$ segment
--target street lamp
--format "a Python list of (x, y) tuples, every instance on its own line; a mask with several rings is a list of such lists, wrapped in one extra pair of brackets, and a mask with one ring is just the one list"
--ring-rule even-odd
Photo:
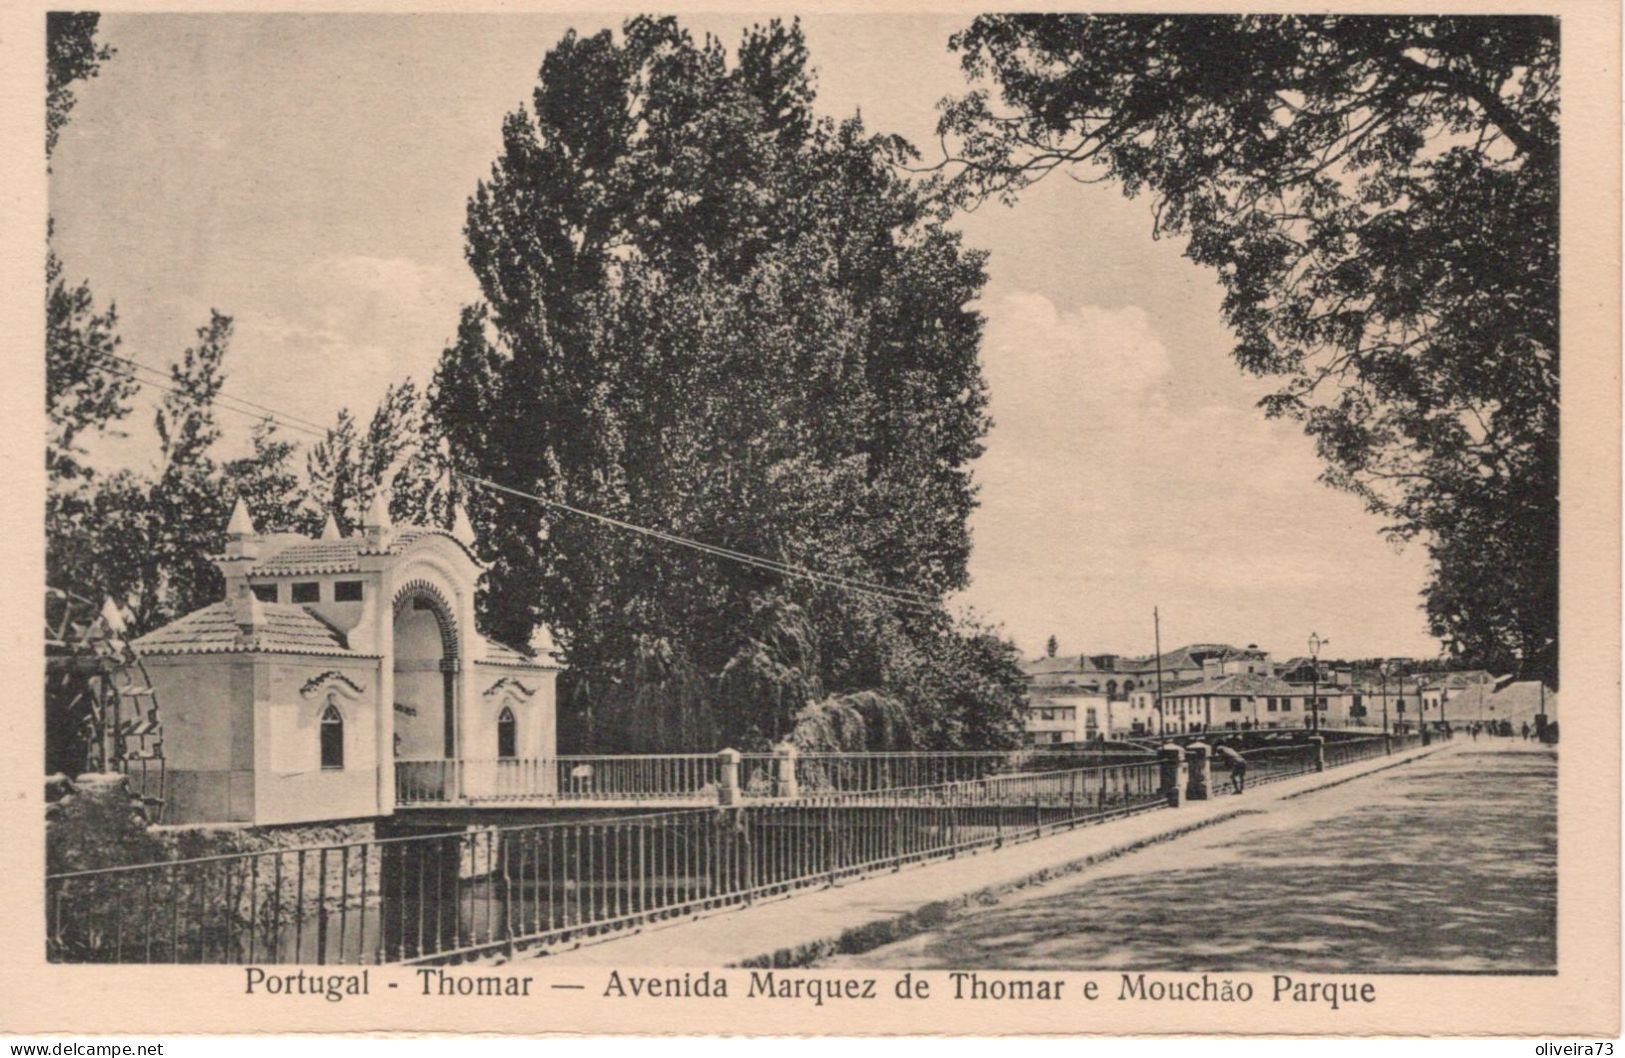
[(1329, 639), (1322, 639), (1317, 633), (1312, 632), (1308, 642), (1312, 661), (1312, 695), (1310, 703), (1311, 708), (1312, 728), (1317, 734), (1320, 730), (1321, 726), (1320, 708), (1318, 694), (1318, 654), (1321, 648), (1329, 643)]

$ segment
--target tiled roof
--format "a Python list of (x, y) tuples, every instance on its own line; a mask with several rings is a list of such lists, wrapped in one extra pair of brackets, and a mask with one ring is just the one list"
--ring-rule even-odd
[[(1195, 655), (1221, 656), (1235, 648), (1225, 644), (1206, 644), (1198, 643), (1185, 646), (1163, 653), (1160, 658), (1160, 667), (1165, 673), (1171, 670), (1196, 669), (1201, 668), (1201, 662)], [(1159, 667), (1159, 660), (1156, 655), (1133, 661), (1135, 667), (1132, 671), (1140, 674), (1156, 672)]]
[[(1161, 680), (1162, 694), (1166, 696), (1176, 690), (1193, 686), (1205, 682), (1199, 678), (1193, 678), (1177, 679), (1165, 674)], [(1143, 691), (1155, 694), (1159, 688), (1154, 674), (1150, 679), (1136, 687), (1137, 692)]]
[(556, 668), (556, 664), (549, 657), (533, 657), (507, 645), (485, 637), (486, 652), (485, 663), (540, 668)]
[(1494, 677), (1485, 670), (1468, 670), (1464, 671), (1454, 671), (1437, 674), (1425, 685), (1430, 688), (1461, 689), (1476, 685), (1493, 683)]
[[(455, 541), (456, 537), (447, 531), (435, 528), (414, 526), (396, 529), (391, 535), (387, 547), (380, 549), (368, 549), (365, 536), (355, 535), (334, 540), (316, 539), (299, 540), (277, 550), (256, 562), (248, 571), (249, 576), (326, 574), (354, 572), (360, 569), (360, 558), (365, 555), (399, 555), (418, 540), (435, 535), (444, 536)], [(458, 545), (467, 549), (459, 540)]]
[(1053, 657), (1045, 657), (1022, 663), (1022, 669), (1028, 676), (1059, 673), (1084, 672), (1095, 672), (1096, 668), (1087, 655), (1062, 655)]
[(137, 652), (146, 655), (209, 653), (260, 652), (355, 656), (339, 633), (302, 607), (288, 604), (256, 603), (265, 622), (256, 635), (247, 641), (241, 637), (229, 602), (219, 602), (196, 611), (135, 640), (132, 645)]
[[(1294, 695), (1303, 693), (1303, 687), (1289, 684), (1276, 677), (1250, 673), (1239, 673), (1200, 682), (1170, 692), (1165, 690), (1164, 697), (1216, 696), (1229, 695)], [(1333, 686), (1322, 686), (1319, 693), (1326, 696), (1346, 693), (1349, 689)]]

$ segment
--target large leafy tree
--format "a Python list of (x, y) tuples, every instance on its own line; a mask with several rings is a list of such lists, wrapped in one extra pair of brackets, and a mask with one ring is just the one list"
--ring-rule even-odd
[(1556, 20), (1536, 17), (1162, 16), (1000, 15), (980, 17), (951, 41), (978, 88), (945, 107), (941, 128), (952, 148), (953, 187), (964, 199), (1010, 198), (1050, 172), (1118, 183), (1126, 194), (1152, 198), (1156, 233), (1185, 237), (1190, 258), (1215, 269), (1225, 290), (1223, 313), (1236, 334), (1235, 359), (1245, 371), (1282, 379), (1264, 409), (1302, 421), (1326, 463), (1325, 481), (1361, 496), (1395, 538), (1423, 540), (1432, 562), (1425, 605), (1432, 630), (1463, 660), (1555, 677), (1557, 632), (1558, 296), (1558, 42)]
[(856, 688), (881, 688), (894, 670), (895, 642), (941, 638), (937, 599), (964, 584), (973, 491), (968, 468), (987, 425), (977, 355), (981, 319), (966, 307), (983, 285), (982, 259), (943, 227), (947, 214), (897, 171), (906, 145), (813, 115), (814, 90), (800, 27), (777, 22), (748, 31), (732, 57), (716, 39), (694, 40), (674, 20), (638, 18), (617, 34), (568, 35), (545, 57), (531, 104), (506, 117), (502, 152), (468, 204), (467, 255), (484, 297), (467, 310), (433, 384), (432, 412), (459, 470), (518, 491), (768, 559), (913, 593), (904, 603), (697, 552), (486, 487), (473, 490), (470, 508), (492, 563), (485, 617), (494, 635), (522, 643), (539, 622), (551, 626), (569, 660), (568, 724), (579, 741), (606, 748), (759, 743), (787, 735), (808, 703)]

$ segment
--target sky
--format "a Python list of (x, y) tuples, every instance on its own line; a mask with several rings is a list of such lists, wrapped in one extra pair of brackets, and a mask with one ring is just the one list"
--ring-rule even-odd
[[(235, 317), (227, 390), (304, 419), (327, 423), (342, 406), (368, 415), (387, 385), (409, 376), (425, 382), (477, 287), (461, 256), (464, 203), (499, 151), (501, 117), (528, 98), (543, 54), (570, 27), (589, 34), (610, 23), (579, 15), (104, 15), (99, 36), (118, 51), (96, 79), (76, 86), (79, 103), (52, 159), (51, 206), (66, 271), (118, 305), (124, 355), (161, 368), (179, 355), (214, 308)], [(1149, 200), (1128, 200), (1114, 187), (1051, 178), (1008, 207), (991, 202), (957, 222), (969, 244), (989, 251), (983, 358), (994, 423), (974, 472), (980, 488), (968, 589), (954, 599), (1036, 655), (1053, 633), (1062, 653), (1150, 653), (1153, 606), (1160, 608), (1164, 648), (1192, 641), (1255, 643), (1283, 657), (1304, 653), (1313, 630), (1336, 656), (1436, 655), (1419, 603), (1426, 562), (1420, 546), (1393, 547), (1358, 499), (1317, 482), (1321, 466), (1297, 424), (1267, 421), (1254, 404), (1271, 386), (1236, 369), (1214, 274), (1185, 260), (1179, 240), (1153, 240)], [(841, 118), (859, 110), (872, 130), (901, 133), (931, 154), (938, 101), (967, 87), (946, 40), (964, 20), (936, 15), (840, 15), (803, 18), (823, 112)], [(149, 396), (140, 398), (126, 438), (97, 452), (103, 462), (142, 466), (154, 457)], [(713, 32), (732, 45), (749, 17), (685, 17), (694, 33)], [(242, 444), (251, 423), (227, 416), (228, 445)]]

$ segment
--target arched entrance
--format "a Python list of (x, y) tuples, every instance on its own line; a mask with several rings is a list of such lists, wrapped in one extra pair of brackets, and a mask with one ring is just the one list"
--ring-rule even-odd
[(455, 758), (458, 750), (457, 695), (458, 639), (449, 604), (437, 587), (422, 581), (406, 584), (396, 595), (393, 620), (393, 671), (396, 756), (404, 759)]

